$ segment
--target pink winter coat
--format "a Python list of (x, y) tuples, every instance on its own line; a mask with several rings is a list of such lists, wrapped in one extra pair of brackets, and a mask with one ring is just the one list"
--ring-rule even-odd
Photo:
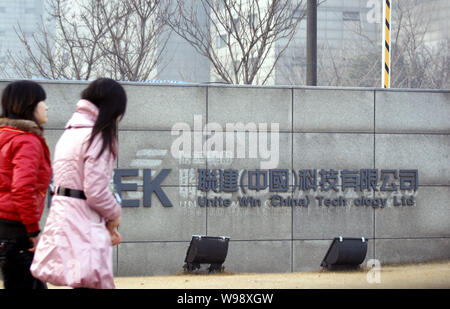
[(121, 209), (109, 188), (113, 170), (115, 157), (106, 149), (100, 158), (96, 159), (102, 145), (101, 134), (97, 135), (91, 146), (87, 149), (88, 141), (94, 124), (98, 115), (98, 108), (89, 101), (81, 100), (76, 104), (76, 111), (66, 125), (66, 129), (56, 145), (54, 156), (54, 182), (55, 188), (60, 186), (72, 189), (83, 190), (86, 196), (86, 200), (70, 197), (53, 195), (50, 210), (44, 230), (38, 243), (31, 268), (32, 275), (43, 281), (56, 285), (93, 288), (114, 288), (113, 273), (112, 248), (110, 236), (105, 224), (107, 220), (114, 220), (120, 216)]

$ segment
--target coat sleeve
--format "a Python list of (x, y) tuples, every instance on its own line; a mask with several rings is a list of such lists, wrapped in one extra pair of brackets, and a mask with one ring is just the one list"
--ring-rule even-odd
[(103, 217), (109, 220), (115, 220), (121, 215), (121, 207), (114, 198), (114, 196), (109, 187), (114, 163), (113, 155), (106, 149), (101, 156), (97, 158), (102, 142), (98, 134), (92, 144), (85, 152), (84, 163), (84, 182), (83, 186), (88, 205)]
[(12, 203), (18, 213), (22, 223), (24, 224), (28, 234), (32, 234), (39, 231), (39, 226), (40, 214), (38, 211), (38, 200), (36, 196), (36, 186), (39, 168), (44, 155), (41, 143), (38, 139), (28, 134), (18, 137), (13, 149), (13, 157), (12, 161), (13, 169), (13, 173), (11, 187)]

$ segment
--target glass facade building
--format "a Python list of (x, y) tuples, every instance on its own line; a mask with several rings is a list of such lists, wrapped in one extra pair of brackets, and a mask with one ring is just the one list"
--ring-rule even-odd
[(17, 33), (19, 33), (21, 29), (25, 36), (28, 37), (38, 34), (39, 26), (45, 17), (45, 0), (16, 0), (12, 1), (8, 0), (0, 0), (0, 78), (14, 78), (15, 74), (7, 65), (8, 63), (9, 54), (25, 53), (25, 49), (23, 44), (19, 39)]

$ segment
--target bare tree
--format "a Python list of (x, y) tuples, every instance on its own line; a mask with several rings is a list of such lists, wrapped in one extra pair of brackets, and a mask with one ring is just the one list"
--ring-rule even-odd
[(16, 72), (25, 77), (39, 76), (51, 79), (63, 78), (68, 79), (89, 79), (102, 55), (99, 46), (106, 32), (105, 28), (99, 19), (99, 9), (100, 3), (96, 1), (89, 1), (81, 7), (81, 13), (77, 15), (73, 13), (65, 0), (53, 0), (48, 2), (47, 8), (50, 18), (55, 25), (42, 21), (38, 30), (30, 37), (26, 35), (19, 25), (16, 31), (19, 38), (26, 48), (26, 55), (11, 55)]
[(159, 39), (164, 30), (164, 19), (161, 17), (166, 15), (170, 6), (170, 1), (164, 0), (129, 0), (127, 1), (105, 1), (101, 7), (101, 16), (107, 30), (106, 39), (107, 44), (102, 44), (101, 47), (106, 57), (111, 64), (108, 68), (110, 70), (109, 74), (119, 79), (134, 81), (148, 79), (155, 70), (157, 65), (169, 39), (170, 35), (164, 36), (164, 40)]
[[(448, 77), (449, 57), (449, 39), (445, 39), (433, 46), (427, 39), (431, 29), (430, 25), (433, 21), (433, 12), (437, 12), (433, 2), (426, 3), (416, 0), (401, 0), (392, 2), (391, 37), (391, 88), (449, 88), (450, 82)], [(371, 46), (368, 52), (360, 54), (353, 58), (347, 70), (343, 75), (346, 76), (347, 82), (359, 86), (373, 86), (377, 88), (380, 84), (381, 66), (380, 45), (369, 39), (365, 41)], [(365, 38), (362, 31), (359, 31), (359, 37)]]
[[(392, 2), (391, 37), (391, 88), (450, 88), (450, 82), (448, 74), (450, 65), (449, 50), (450, 44), (448, 37), (435, 45), (426, 40), (430, 33), (430, 25), (433, 21), (433, 14), (437, 9), (432, 2), (426, 3), (416, 0), (400, 0)], [(345, 29), (353, 38), (350, 44), (342, 44), (341, 48), (331, 48), (326, 40), (318, 45), (318, 77), (320, 85), (329, 86), (347, 86), (380, 87), (381, 65), (381, 28), (379, 38), (375, 39), (366, 33), (361, 20), (344, 24)], [(293, 84), (304, 84), (304, 64), (300, 64), (299, 68), (295, 71), (290, 70), (289, 65), (282, 67), (283, 79)], [(282, 63), (296, 62), (283, 59)]]
[[(7, 63), (4, 56), (0, 56), (0, 78), (7, 78)], [(0, 42), (0, 52), (2, 49), (2, 42)]]
[[(265, 1), (249, 0), (210, 0), (188, 1), (177, 0), (177, 9), (168, 16), (168, 22), (172, 30), (189, 42), (197, 51), (208, 59), (218, 80), (235, 84), (263, 84), (267, 82), (271, 75), (278, 60), (293, 38), (297, 24), (304, 16), (302, 0), (288, 1), (269, 0)], [(280, 44), (275, 48), (276, 42)]]
[[(374, 55), (374, 51), (378, 49), (375, 41), (371, 38), (367, 36), (361, 27), (361, 22), (354, 20), (344, 22), (343, 28), (346, 33), (341, 41), (332, 43), (328, 40), (322, 40), (318, 42), (317, 55), (318, 84), (329, 86), (367, 86), (373, 86), (375, 78), (379, 78), (379, 65), (376, 65), (378, 55)], [(283, 83), (288, 84), (301, 85), (305, 84), (306, 70), (306, 50), (305, 41), (300, 38), (295, 38), (292, 43), (279, 63), (277, 69), (279, 73), (278, 79)], [(339, 48), (336, 43), (340, 44)]]
[(40, 28), (32, 37), (28, 37), (19, 26), (17, 33), (19, 38), (26, 48), (26, 55), (11, 55), (16, 71), (24, 77), (40, 76), (51, 79), (87, 79), (97, 76), (103, 76), (123, 80), (146, 80), (154, 74), (156, 64), (165, 46), (164, 42), (158, 42), (158, 38), (163, 28), (163, 21), (159, 16), (169, 6), (170, 0), (129, 0), (125, 2), (116, 0), (83, 0), (79, 1), (55, 0), (49, 0), (48, 13), (55, 24), (55, 31), (42, 21)]
[(319, 76), (320, 84), (330, 86), (346, 86), (369, 87), (374, 87), (379, 86), (379, 82), (381, 65), (381, 58), (380, 56), (381, 48), (373, 38), (369, 37), (362, 28), (360, 21), (347, 25), (354, 28), (349, 29), (352, 37), (351, 44), (347, 44), (343, 43), (339, 49), (331, 48), (327, 40), (321, 44), (318, 62), (320, 75)]
[(425, 40), (430, 31), (430, 26), (433, 16), (430, 12), (436, 9), (431, 2), (424, 5), (423, 1), (414, 0), (412, 1), (395, 1), (393, 9), (393, 27), (392, 61), (391, 86), (399, 88), (445, 88), (450, 86), (450, 82), (448, 78), (449, 56), (449, 39), (443, 40), (434, 46)]

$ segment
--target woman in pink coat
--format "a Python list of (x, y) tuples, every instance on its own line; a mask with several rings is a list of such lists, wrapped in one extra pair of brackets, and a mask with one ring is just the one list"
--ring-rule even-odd
[(110, 79), (101, 78), (93, 82), (82, 92), (81, 99), (76, 106), (76, 111), (66, 125), (66, 129), (56, 145), (53, 164), (55, 192), (51, 202), (51, 206), (44, 230), (37, 246), (31, 269), (33, 275), (43, 281), (56, 285), (70, 286), (76, 288), (114, 288), (112, 257), (112, 245), (120, 243), (120, 235), (116, 229), (120, 222), (121, 207), (116, 201), (109, 187), (117, 152), (117, 126), (126, 109), (126, 93), (118, 83)]

